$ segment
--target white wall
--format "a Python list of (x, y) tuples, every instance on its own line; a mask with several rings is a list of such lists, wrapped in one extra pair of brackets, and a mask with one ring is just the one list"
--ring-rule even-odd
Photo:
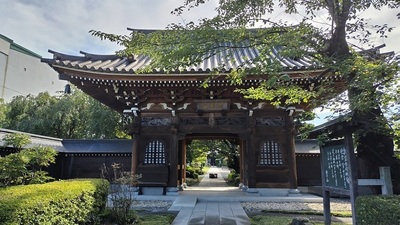
[[(14, 96), (21, 95), (25, 96), (29, 94), (36, 95), (42, 92), (48, 91), (51, 95), (55, 95), (59, 92), (63, 91), (67, 81), (60, 81), (58, 78), (58, 74), (45, 63), (42, 63), (39, 58), (29, 54), (29, 50), (25, 49), (28, 53), (16, 50), (11, 47), (13, 43), (9, 44), (7, 50), (7, 43), (11, 40), (5, 40), (0, 37), (0, 97), (4, 99), (7, 102), (11, 101)], [(18, 46), (18, 49), (21, 50), (21, 46)]]

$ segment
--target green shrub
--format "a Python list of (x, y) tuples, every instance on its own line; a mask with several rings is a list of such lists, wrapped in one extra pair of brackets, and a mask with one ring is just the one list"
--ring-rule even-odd
[(192, 178), (193, 176), (191, 172), (190, 171), (186, 171), (186, 178)]
[(192, 178), (194, 177), (192, 177), (195, 172), (198, 175), (203, 175), (204, 173), (204, 172), (201, 167), (199, 167), (187, 166), (186, 169), (186, 173), (191, 175), (189, 176)]
[(203, 172), (199, 169), (201, 168), (196, 168), (189, 166), (186, 169), (186, 177), (189, 178), (198, 179), (199, 174), (200, 174)]
[(240, 182), (241, 181), (239, 176), (237, 176), (234, 181), (234, 184), (237, 186), (239, 186)]
[(234, 174), (230, 173), (229, 175), (228, 173), (228, 179), (227, 177), (228, 181), (228, 182), (232, 182), (234, 178)]
[(199, 183), (199, 179), (187, 178), (186, 179), (186, 183), (188, 186), (192, 186), (198, 183)]
[(370, 225), (393, 224), (400, 224), (400, 196), (395, 195), (391, 196), (361, 196), (356, 199), (356, 213), (357, 221), (359, 225)]
[(199, 175), (203, 175), (204, 173), (201, 168), (197, 167), (195, 168), (194, 169), (195, 173)]
[(137, 216), (135, 211), (131, 209), (135, 202), (135, 196), (138, 190), (135, 186), (138, 183), (142, 176), (141, 174), (134, 174), (123, 170), (123, 165), (119, 163), (113, 163), (111, 166), (112, 172), (108, 169), (106, 165), (103, 165), (101, 169), (101, 177), (106, 178), (108, 177), (112, 184), (110, 187), (109, 205), (107, 217), (110, 221), (119, 225), (136, 224), (137, 220)]
[(23, 149), (18, 152), (10, 154), (4, 157), (0, 157), (0, 186), (22, 185), (31, 184), (37, 184), (44, 183), (50, 180), (53, 180), (43, 168), (48, 167), (50, 164), (55, 163), (55, 158), (57, 154), (55, 149), (48, 147), (36, 146), (32, 148)]
[(103, 223), (108, 224), (137, 224), (137, 222), (139, 219), (139, 218), (136, 211), (131, 209), (128, 209), (123, 215), (122, 214), (123, 218), (120, 217), (121, 214), (116, 214), (114, 209), (110, 208), (107, 208), (104, 212), (103, 216), (102, 214)]
[(29, 224), (46, 224), (50, 225), (55, 224), (65, 225), (70, 224), (95, 224), (99, 222), (98, 217), (105, 208), (107, 199), (109, 185), (106, 180), (98, 179), (78, 179), (74, 180), (60, 181), (43, 184), (25, 185), (8, 187), (0, 189), (0, 225)]
[(235, 174), (237, 173), (233, 170), (232, 169), (228, 175), (228, 179), (227, 177), (228, 181), (229, 182), (230, 182), (234, 183), (237, 177), (239, 177), (239, 174)]
[(190, 173), (194, 173), (195, 171), (194, 167), (190, 166), (187, 166), (186, 169), (186, 171)]

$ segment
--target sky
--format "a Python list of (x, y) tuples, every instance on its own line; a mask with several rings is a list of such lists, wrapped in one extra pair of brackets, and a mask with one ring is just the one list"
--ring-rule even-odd
[[(0, 34), (10, 38), (16, 43), (46, 58), (51, 58), (52, 54), (48, 53), (49, 49), (66, 54), (79, 55), (80, 51), (97, 54), (111, 54), (123, 47), (107, 41), (103, 41), (89, 34), (89, 30), (97, 30), (109, 33), (120, 34), (129, 34), (127, 28), (146, 29), (162, 29), (171, 23), (186, 23), (190, 21), (196, 21), (200, 18), (208, 18), (215, 15), (216, 0), (210, 0), (207, 4), (189, 11), (180, 16), (172, 15), (171, 11), (183, 4), (184, 0), (0, 0)], [(400, 20), (395, 16), (400, 10), (384, 10), (380, 11), (369, 10), (363, 13), (363, 17), (370, 19), (371, 24), (387, 24), (392, 27), (396, 27), (389, 35), (388, 39), (383, 39), (376, 35), (371, 36), (371, 40), (375, 45), (386, 44), (383, 52), (392, 51), (400, 54)], [(297, 23), (302, 17), (285, 15), (282, 9), (277, 8), (275, 14), (265, 16), (274, 19), (288, 20)], [(326, 22), (322, 13), (318, 14), (319, 22)]]
[[(216, 0), (211, 0), (205, 5), (185, 13), (180, 17), (169, 13), (175, 8), (183, 4), (183, 0), (0, 0), (0, 34), (10, 38), (16, 43), (46, 58), (52, 56), (46, 51), (50, 49), (59, 52), (78, 55), (80, 51), (103, 54), (111, 54), (122, 47), (92, 36), (88, 32), (93, 29), (116, 34), (129, 34), (126, 28), (155, 29), (163, 29), (170, 23), (185, 23), (189, 21), (210, 17), (215, 14)], [(384, 43), (388, 46), (383, 51), (391, 51), (400, 52), (400, 20), (395, 16), (400, 10), (385, 11), (365, 12), (362, 16), (370, 18), (372, 23), (378, 22), (386, 23), (390, 26), (397, 26), (386, 40), (380, 38), (376, 35), (371, 38), (376, 45)], [(270, 18), (290, 20), (295, 22), (301, 19), (283, 14), (281, 9), (277, 9), (275, 14), (266, 16)]]
[(118, 51), (121, 47), (108, 41), (101, 41), (100, 39), (89, 34), (89, 30), (99, 30), (105, 32), (117, 34), (129, 34), (127, 28), (154, 29), (163, 29), (170, 23), (179, 23), (191, 20), (196, 20), (200, 16), (205, 17), (214, 14), (213, 7), (207, 6), (206, 11), (202, 8), (194, 10), (187, 14), (184, 18), (169, 14), (172, 10), (181, 4), (184, 0), (61, 0), (0, 0), (0, 34), (6, 36), (11, 39), (16, 43), (44, 57), (52, 57), (47, 51), (50, 49), (59, 52), (78, 55), (80, 50), (91, 53), (108, 54)]

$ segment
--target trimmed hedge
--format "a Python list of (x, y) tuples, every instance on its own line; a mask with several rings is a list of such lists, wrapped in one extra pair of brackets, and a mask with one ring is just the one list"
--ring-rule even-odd
[(99, 179), (76, 179), (72, 180), (60, 181), (43, 184), (24, 185), (0, 188), (0, 225), (30, 224), (47, 225), (58, 224), (62, 225), (83, 224), (96, 224), (99, 220), (99, 214), (105, 209), (109, 187), (109, 183), (105, 180)]
[(186, 177), (189, 178), (198, 179), (200, 173), (197, 172), (202, 171), (198, 168), (196, 168), (189, 166), (186, 169)]
[(396, 224), (400, 224), (400, 196), (396, 195), (390, 196), (361, 196), (356, 199), (356, 211), (357, 223), (360, 225), (369, 225)]
[(235, 170), (232, 169), (228, 175), (228, 179), (227, 177), (228, 182), (230, 182), (237, 186), (238, 184), (239, 186), (240, 180), (240, 175), (238, 174), (236, 174)]

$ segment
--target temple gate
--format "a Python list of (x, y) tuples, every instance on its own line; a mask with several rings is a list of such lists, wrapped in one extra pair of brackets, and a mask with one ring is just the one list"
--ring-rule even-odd
[[(81, 52), (82, 56), (72, 56), (50, 51), (54, 58), (43, 60), (59, 73), (59, 78), (68, 81), (94, 98), (123, 114), (133, 139), (131, 172), (142, 174), (141, 186), (151, 188), (162, 187), (166, 194), (176, 194), (180, 185), (185, 182), (186, 150), (187, 142), (193, 138), (235, 139), (240, 147), (241, 184), (250, 193), (257, 193), (264, 188), (283, 188), (294, 194), (298, 193), (297, 188), (293, 117), (299, 112), (310, 109), (307, 104), (273, 107), (268, 101), (258, 101), (244, 98), (236, 89), (254, 87), (258, 86), (267, 78), (268, 74), (248, 75), (240, 85), (234, 85), (225, 77), (231, 69), (239, 68), (239, 64), (225, 59), (223, 55), (216, 55), (206, 60), (202, 64), (167, 74), (161, 70), (155, 70), (151, 73), (138, 74), (134, 72), (147, 65), (150, 59), (144, 56), (128, 57), (113, 55), (97, 55)], [(326, 72), (322, 69), (316, 69), (310, 60), (283, 58), (276, 56), (286, 68), (290, 79), (286, 84), (297, 84), (310, 90), (324, 81), (342, 82), (342, 77)], [(200, 86), (220, 62), (225, 62), (226, 66), (219, 76), (209, 80), (207, 89)], [(253, 49), (241, 49), (236, 62), (241, 62), (240, 58), (251, 57), (258, 53)]]

